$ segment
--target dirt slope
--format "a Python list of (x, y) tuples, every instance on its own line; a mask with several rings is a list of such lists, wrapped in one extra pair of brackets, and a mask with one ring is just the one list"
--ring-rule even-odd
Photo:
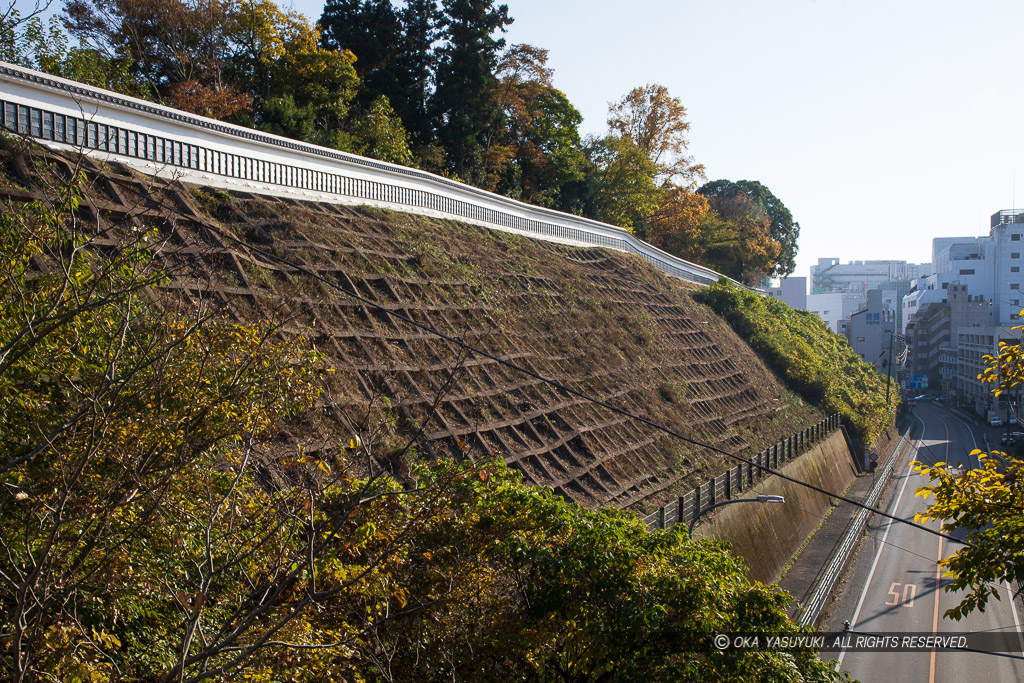
[[(322, 413), (288, 426), (280, 436), (282, 451), (301, 441), (307, 450), (331, 449), (349, 438), (355, 415), (387, 423), (396, 441), (423, 428), (431, 455), (478, 456), (495, 453), (523, 471), (528, 482), (549, 486), (579, 504), (650, 510), (671, 499), (684, 485), (691, 486), (735, 464), (554, 388), (403, 322), (330, 286), (334, 284), (546, 377), (730, 451), (749, 455), (821, 418), (821, 414), (785, 389), (743, 341), (714, 313), (690, 299), (691, 286), (666, 277), (637, 258), (605, 250), (564, 247), (448, 221), (382, 211), (197, 190), (137, 176), (123, 168), (87, 165), (89, 181), (80, 217), (102, 227), (114, 224), (157, 226), (168, 239), (168, 250), (190, 265), (161, 295), (214, 300), (239, 321), (279, 321), (283, 335), (302, 334), (330, 358), (336, 369)], [(29, 161), (8, 149), (2, 194), (23, 199), (42, 192)], [(407, 463), (391, 463), (401, 478)]]

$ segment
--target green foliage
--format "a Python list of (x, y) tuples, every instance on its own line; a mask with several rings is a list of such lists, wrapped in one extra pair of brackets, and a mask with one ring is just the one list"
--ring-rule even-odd
[(1024, 460), (1005, 453), (983, 454), (976, 449), (970, 454), (979, 458), (981, 468), (956, 471), (942, 461), (933, 465), (917, 462), (915, 471), (929, 478), (932, 484), (918, 489), (917, 496), (933, 497), (934, 501), (926, 511), (915, 516), (916, 522), (941, 521), (943, 530), (950, 533), (964, 532), (965, 543), (955, 553), (939, 562), (951, 580), (945, 586), (946, 592), (967, 591), (960, 603), (943, 614), (948, 618), (959, 620), (974, 610), (984, 611), (990, 597), (1000, 598), (1004, 582), (1018, 587), (1024, 579)]
[(791, 274), (795, 268), (795, 259), (800, 228), (799, 223), (793, 221), (792, 214), (785, 206), (767, 187), (756, 181), (743, 180), (736, 182), (725, 180), (715, 180), (701, 187), (697, 192), (711, 199), (711, 206), (718, 212), (722, 203), (741, 197), (756, 205), (768, 219), (768, 228), (766, 236), (778, 246), (765, 273), (771, 276), (783, 276)]
[(368, 110), (361, 115), (353, 132), (355, 152), (374, 158), (395, 163), (409, 165), (412, 161), (412, 155), (408, 143), (407, 135), (401, 121), (395, 113), (386, 97), (381, 94), (370, 106)]
[(589, 216), (605, 222), (635, 231), (639, 227), (639, 237), (646, 237), (645, 219), (657, 210), (666, 191), (654, 183), (659, 168), (629, 137), (612, 135), (604, 138), (589, 140), (585, 150), (592, 165), (592, 171), (589, 178), (591, 189)]
[(438, 127), (438, 142), (446, 150), (448, 170), (455, 176), (477, 185), (487, 182), (487, 132), (493, 130), (502, 117), (495, 95), (496, 71), (499, 52), (504, 46), (504, 39), (497, 39), (492, 36), (512, 23), (507, 6), (494, 4), (493, 0), (442, 0), (444, 15), (441, 22), (441, 36), (444, 43), (437, 51), (438, 61), (435, 73), (436, 90), (431, 98), (429, 109)]
[[(271, 343), (274, 328), (233, 325), (199, 309), (157, 310), (143, 290), (161, 284), (167, 276), (152, 265), (151, 250), (161, 247), (156, 232), (86, 234), (71, 217), (79, 202), (77, 183), (55, 184), (52, 202), (6, 207), (0, 218), (0, 432), (0, 577), (0, 667), (5, 679), (107, 680), (117, 671), (141, 678), (175, 661), (175, 630), (183, 614), (176, 593), (212, 595), (189, 584), (189, 553), (225, 543), (236, 544), (252, 557), (219, 574), (236, 578), (223, 584), (221, 612), (267, 559), (248, 540), (260, 533), (238, 522), (248, 493), (256, 510), (272, 507), (272, 496), (253, 481), (235, 482), (231, 469), (284, 416), (308, 408), (317, 395), (318, 356), (302, 348), (301, 342)], [(230, 491), (236, 515), (200, 515), (204, 506)], [(93, 241), (104, 241), (102, 257)]]
[(61, 30), (58, 17), (52, 15), (45, 24), (39, 16), (29, 16), (23, 20), (17, 9), (12, 9), (5, 19), (0, 20), (0, 60), (17, 64), (76, 81), (130, 95), (147, 98), (149, 91), (147, 86), (138, 80), (134, 73), (132, 59), (124, 57), (107, 57), (86, 45), (70, 46), (68, 36)]
[(581, 148), (578, 127), (583, 118), (563, 94), (551, 85), (552, 72), (547, 66), (547, 51), (528, 45), (512, 45), (502, 56), (498, 70), (499, 82), (496, 87), (496, 98), (504, 117), (501, 128), (488, 134), (490, 159), (499, 166), (490, 170), (498, 192), (536, 205), (569, 208), (564, 201), (563, 186), (581, 180), (587, 163)]
[[(300, 340), (276, 343), (274, 327), (234, 325), (194, 304), (158, 308), (143, 291), (168, 281), (151, 256), (163, 247), (156, 232), (105, 232), (102, 253), (72, 217), (79, 198), (74, 184), (55, 188), (55, 202), (8, 207), (0, 219), (0, 512), (0, 675), (9, 680), (153, 681), (244, 680), (273, 681), (390, 679), (399, 670), (404, 680), (477, 679), (694, 681), (712, 679), (833, 680), (836, 674), (813, 654), (712, 650), (710, 639), (717, 631), (799, 632), (785, 616), (786, 597), (777, 588), (748, 583), (742, 563), (715, 541), (691, 542), (681, 530), (650, 532), (629, 512), (583, 510), (548, 491), (527, 486), (501, 462), (416, 461), (416, 437), (404, 440), (391, 402), (375, 398), (337, 434), (334, 447), (314, 452), (274, 439), (290, 416), (308, 415), (319, 398), (324, 361)], [(376, 463), (404, 463), (403, 486)]]
[(692, 543), (681, 530), (648, 532), (633, 514), (614, 511), (591, 512), (566, 502), (549, 490), (522, 486), (519, 475), (497, 461), (471, 468), (452, 478), (451, 466), (440, 462), (420, 469), (420, 486), (449, 482), (452, 499), (425, 527), (411, 558), (430, 571), (410, 574), (409, 605), (447, 592), (447, 599), (429, 605), (379, 634), (376, 649), (390, 654), (388, 664), (410, 680), (481, 679), (670, 681), (720, 679), (832, 680), (836, 674), (812, 653), (788, 654), (714, 652), (707, 646), (715, 632), (750, 630), (771, 634), (796, 633), (799, 629), (784, 616), (787, 597), (775, 588), (747, 582), (743, 565), (720, 544), (708, 541)]
[(780, 246), (770, 236), (770, 220), (762, 209), (743, 195), (709, 202), (712, 209), (701, 217), (699, 229), (703, 248), (703, 263), (725, 275), (749, 285), (760, 286), (774, 269)]
[[(1005, 583), (1019, 588), (1024, 580), (1024, 461), (1018, 455), (998, 452), (984, 454), (976, 450), (970, 454), (978, 457), (980, 468), (962, 470), (941, 462), (930, 465), (918, 461), (916, 471), (929, 478), (932, 483), (919, 489), (916, 495), (935, 499), (926, 511), (916, 516), (917, 521), (941, 521), (943, 530), (952, 533), (963, 533), (965, 544), (949, 557), (940, 561), (951, 581), (944, 587), (947, 592), (968, 591), (960, 603), (944, 613), (946, 617), (958, 620), (975, 610), (984, 611), (990, 596), (999, 599), (1000, 584)], [(998, 356), (985, 356), (986, 366), (978, 379), (994, 385), (992, 393), (999, 396), (1024, 384), (1024, 350), (1019, 343), (1000, 342)], [(1020, 333), (1024, 326), (1012, 328)]]
[(726, 319), (737, 333), (749, 343), (785, 380), (790, 387), (810, 403), (829, 413), (838, 412), (844, 416), (854, 436), (870, 446), (893, 421), (898, 391), (893, 406), (886, 406), (886, 378), (881, 376), (854, 352), (845, 337), (831, 332), (818, 317), (806, 311), (798, 311), (775, 299), (740, 289), (723, 280), (698, 292), (695, 298), (709, 306)]

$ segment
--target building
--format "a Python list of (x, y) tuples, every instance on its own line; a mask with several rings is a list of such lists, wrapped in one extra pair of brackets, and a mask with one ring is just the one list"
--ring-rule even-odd
[(990, 237), (993, 252), (992, 295), (992, 325), (997, 326), (1010, 327), (1018, 325), (1018, 320), (1022, 305), (1022, 297), (1021, 290), (1024, 285), (1024, 275), (1021, 271), (1024, 251), (1024, 209), (1011, 211), (1004, 210), (992, 215)]
[(832, 331), (842, 333), (845, 328), (845, 322), (857, 307), (857, 299), (837, 291), (836, 293), (813, 294), (807, 295), (807, 302), (806, 309), (823, 320)]
[(888, 374), (891, 359), (888, 358), (889, 341), (895, 330), (895, 311), (884, 304), (881, 289), (873, 289), (867, 291), (867, 301), (865, 306), (850, 316), (846, 331), (846, 335), (853, 349), (866, 361), (874, 364), (877, 371), (882, 374)]
[(881, 289), (888, 283), (902, 281), (910, 282), (932, 271), (932, 264), (910, 264), (905, 261), (889, 260), (852, 261), (846, 264), (841, 264), (838, 258), (820, 258), (816, 266), (811, 266), (811, 275), (810, 290), (811, 294), (831, 292), (846, 292), (856, 294), (866, 299), (868, 289)]
[(867, 304), (867, 292), (871, 289), (882, 289), (883, 299), (895, 313), (898, 331), (905, 327), (903, 298), (912, 289), (914, 281), (932, 271), (932, 264), (913, 264), (898, 260), (853, 261), (842, 265), (837, 258), (822, 258), (811, 268), (810, 295), (841, 292), (849, 298), (848, 313), (858, 310)]
[(908, 374), (927, 377), (928, 387), (941, 394), (956, 393), (957, 357), (957, 334), (964, 329), (984, 328), (990, 325), (990, 310), (988, 302), (971, 294), (967, 285), (954, 281), (941, 290), (926, 290), (932, 294), (941, 295), (940, 299), (927, 301), (917, 308), (906, 329), (904, 335), (910, 347), (908, 363)]
[(788, 277), (780, 279), (778, 287), (771, 287), (767, 289), (769, 295), (787, 304), (792, 308), (802, 310), (807, 310), (807, 277)]
[(1007, 416), (1008, 401), (1018, 401), (1018, 392), (997, 397), (992, 392), (993, 387), (992, 383), (983, 383), (977, 378), (987, 366), (984, 357), (998, 355), (1000, 342), (1015, 344), (1020, 342), (1019, 331), (1000, 326), (960, 328), (957, 332), (956, 348), (957, 352), (957, 398), (959, 405), (973, 409), (980, 415), (985, 416), (996, 415), (1005, 420)]
[(1000, 211), (992, 215), (990, 234), (986, 237), (937, 238), (933, 240), (933, 262), (936, 266), (934, 274), (919, 278), (912, 289), (904, 298), (904, 328), (923, 306), (941, 301), (946, 298), (945, 290), (954, 282), (965, 286), (973, 299), (989, 302), (991, 309), (991, 325), (999, 327), (1016, 326), (1024, 301), (1021, 290), (1024, 285), (1024, 274), (1022, 268), (1024, 253), (1024, 209)]

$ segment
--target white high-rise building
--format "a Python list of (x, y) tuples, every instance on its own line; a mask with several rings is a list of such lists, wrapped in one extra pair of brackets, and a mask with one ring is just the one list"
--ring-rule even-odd
[[(1009, 329), (1019, 324), (1020, 311), (1024, 306), (1024, 271), (1024, 210), (1002, 210), (992, 215), (990, 234), (986, 237), (939, 238), (933, 240), (933, 259), (935, 273), (916, 280), (915, 286), (904, 298), (904, 332), (919, 312), (933, 314), (936, 306), (949, 306), (955, 289), (958, 298), (965, 291), (967, 304), (976, 307), (984, 303), (987, 310), (973, 313), (970, 322), (950, 321), (950, 344), (942, 350), (950, 355), (955, 346), (956, 361), (955, 386), (960, 404), (972, 407), (981, 415), (1005, 412), (1005, 403), (991, 393), (992, 385), (979, 382), (976, 377), (984, 366), (983, 355), (997, 353), (999, 341), (1020, 341), (1020, 335)], [(944, 371), (943, 378), (952, 374)]]

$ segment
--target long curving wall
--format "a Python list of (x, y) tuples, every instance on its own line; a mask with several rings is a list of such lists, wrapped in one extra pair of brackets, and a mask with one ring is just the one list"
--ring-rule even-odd
[(467, 222), (560, 243), (608, 248), (638, 255), (667, 274), (702, 285), (714, 283), (722, 276), (718, 272), (673, 256), (646, 243), (620, 227), (527, 204), (422, 171), (325, 148), (202, 117), (83, 84), (0, 62), (0, 126), (54, 148), (80, 151), (97, 158), (121, 162), (143, 172), (197, 184), (312, 201), (371, 205)]

